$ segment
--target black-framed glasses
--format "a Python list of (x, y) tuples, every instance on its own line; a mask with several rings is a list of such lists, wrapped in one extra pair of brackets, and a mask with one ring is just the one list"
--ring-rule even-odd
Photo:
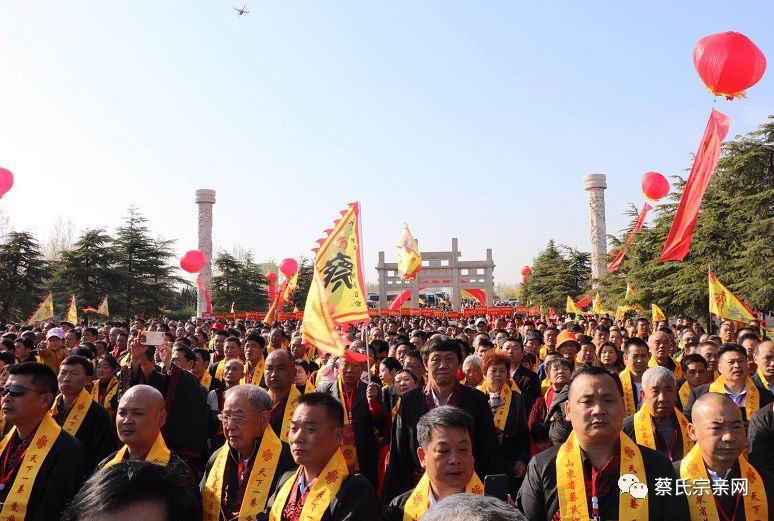
[(41, 394), (47, 394), (46, 392), (40, 391), (36, 389), (29, 388), (19, 385), (15, 385), (11, 386), (6, 386), (0, 387), (0, 395), (4, 397), (5, 396), (9, 395), (15, 398), (22, 397), (28, 392), (35, 392)]

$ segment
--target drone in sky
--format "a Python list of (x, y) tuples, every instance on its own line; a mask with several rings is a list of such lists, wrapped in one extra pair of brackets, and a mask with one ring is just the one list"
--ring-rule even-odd
[(244, 16), (250, 12), (246, 7), (247, 6), (243, 6), (241, 9), (236, 7), (234, 7), (235, 12), (236, 10), (237, 16)]

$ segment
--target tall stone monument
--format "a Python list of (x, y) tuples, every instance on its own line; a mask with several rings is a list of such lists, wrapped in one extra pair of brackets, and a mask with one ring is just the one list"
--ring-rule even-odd
[(590, 221), (591, 257), (591, 268), (592, 278), (598, 280), (602, 278), (606, 273), (606, 257), (607, 251), (605, 205), (604, 191), (607, 187), (606, 180), (606, 175), (596, 173), (583, 176), (584, 188), (588, 193), (588, 198)]
[[(212, 296), (212, 226), (213, 206), (215, 203), (215, 190), (201, 189), (195, 192), (195, 201), (198, 206), (198, 249), (206, 256), (206, 262), (199, 274), (210, 297)], [(197, 316), (201, 316), (207, 312), (207, 307), (205, 295), (200, 288), (197, 288)]]

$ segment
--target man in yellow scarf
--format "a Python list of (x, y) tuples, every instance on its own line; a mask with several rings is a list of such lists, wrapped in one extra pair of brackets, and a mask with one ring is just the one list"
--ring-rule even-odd
[(417, 426), (418, 452), (421, 465), (425, 472), (415, 488), (394, 498), (384, 514), (387, 521), (418, 521), (431, 506), (449, 496), (462, 493), (483, 494), (483, 484), (474, 471), (471, 436), (473, 429), (473, 418), (463, 410), (452, 406), (442, 406), (430, 411), (421, 418)]
[(634, 442), (658, 451), (675, 461), (681, 459), (693, 445), (687, 431), (688, 421), (676, 407), (677, 396), (676, 381), (673, 373), (664, 367), (652, 367), (645, 371), (642, 378), (642, 387), (641, 396), (644, 401), (642, 408), (635, 414), (624, 419), (623, 430)]
[(2, 410), (6, 421), (14, 427), (0, 440), (0, 461), (5, 461), (3, 474), (0, 478), (0, 519), (58, 519), (65, 506), (82, 485), (87, 462), (87, 456), (81, 444), (72, 436), (59, 427), (49, 411), (57, 391), (57, 381), (55, 373), (47, 365), (32, 362), (10, 366), (9, 376), (2, 391)]
[(650, 350), (651, 356), (649, 363), (650, 367), (658, 366), (665, 367), (674, 373), (677, 379), (682, 377), (682, 369), (678, 363), (671, 357), (672, 349), (672, 340), (669, 334), (662, 331), (655, 331), (648, 337), (648, 345)]
[[(743, 514), (746, 521), (765, 521), (770, 519), (769, 503), (774, 497), (774, 476), (762, 469), (748, 463), (743, 454), (745, 447), (745, 424), (741, 411), (732, 399), (724, 394), (711, 392), (705, 394), (696, 400), (693, 409), (692, 421), (689, 425), (689, 434), (696, 444), (686, 456), (674, 465), (687, 488), (691, 493), (685, 496), (689, 504), (691, 520), (728, 520), (741, 519)], [(700, 487), (705, 493), (698, 494)]]
[(330, 395), (314, 392), (301, 396), (291, 422), (289, 437), (292, 457), (299, 466), (298, 471), (286, 473), (281, 479), (276, 492), (270, 499), (267, 506), (270, 521), (331, 521), (380, 519), (381, 511), (379, 501), (368, 479), (360, 475), (349, 474), (346, 461), (340, 449), (343, 439), (343, 418), (341, 405)]
[(116, 419), (117, 433), (123, 447), (106, 458), (99, 464), (99, 468), (109, 467), (127, 460), (140, 460), (171, 467), (184, 483), (196, 487), (196, 479), (187, 463), (168, 449), (161, 431), (167, 419), (163, 395), (151, 385), (134, 385), (122, 397), (117, 406)]
[[(587, 367), (577, 371), (570, 384), (566, 413), (574, 428), (565, 444), (548, 449), (533, 457), (529, 464), (527, 474), (518, 494), (517, 507), (531, 520), (557, 519), (557, 512), (562, 521), (577, 519), (630, 519), (645, 520), (688, 519), (687, 507), (683, 498), (672, 495), (658, 495), (654, 493), (657, 481), (667, 480), (673, 483), (676, 475), (669, 459), (656, 451), (635, 444), (622, 431), (624, 408), (619, 382), (602, 367)], [(619, 478), (631, 474), (636, 480), (625, 480), (631, 488), (638, 483), (635, 494), (620, 490)]]
[(683, 412), (690, 422), (693, 403), (701, 396), (709, 392), (721, 393), (726, 395), (733, 400), (742, 411), (743, 418), (746, 424), (759, 409), (774, 401), (774, 397), (769, 390), (756, 385), (748, 374), (747, 352), (741, 345), (730, 343), (722, 346), (718, 352), (718, 369), (721, 375), (713, 382), (696, 388), (691, 391), (688, 401)]
[(223, 410), (219, 417), (222, 422), (226, 441), (209, 459), (200, 485), (202, 497), (203, 521), (236, 520), (253, 519), (264, 510), (269, 497), (282, 475), (295, 467), (288, 445), (280, 440), (269, 425), (269, 413), (272, 401), (268, 393), (259, 387), (251, 384), (230, 387), (226, 392)]
[(285, 349), (278, 349), (269, 354), (265, 362), (265, 379), (271, 399), (270, 416), (270, 424), (277, 436), (287, 443), (287, 435), (289, 428), (289, 423), (295, 409), (297, 400), (301, 394), (294, 384), (296, 371), (293, 356)]

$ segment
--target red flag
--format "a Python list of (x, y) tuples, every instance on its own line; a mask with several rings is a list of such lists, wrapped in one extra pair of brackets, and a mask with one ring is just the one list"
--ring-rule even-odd
[(730, 124), (729, 117), (713, 109), (697, 153), (672, 225), (661, 255), (660, 260), (665, 261), (670, 260), (683, 261), (689, 250), (698, 215), (699, 209), (714, 169), (717, 164), (721, 150), (721, 144), (728, 132)]
[(589, 294), (586, 294), (583, 298), (576, 302), (575, 306), (579, 309), (586, 307), (590, 304), (592, 303), (592, 299)]
[(645, 202), (641, 211), (639, 217), (626, 242), (616, 256), (607, 267), (608, 272), (614, 272), (619, 268), (625, 255), (627, 246), (633, 242), (633, 237), (643, 226), (648, 213), (653, 207), (646, 202)]
[(197, 276), (197, 285), (202, 291), (204, 295), (207, 308), (207, 313), (212, 313), (212, 306), (209, 294), (208, 293), (204, 284), (204, 282), (201, 276)]

